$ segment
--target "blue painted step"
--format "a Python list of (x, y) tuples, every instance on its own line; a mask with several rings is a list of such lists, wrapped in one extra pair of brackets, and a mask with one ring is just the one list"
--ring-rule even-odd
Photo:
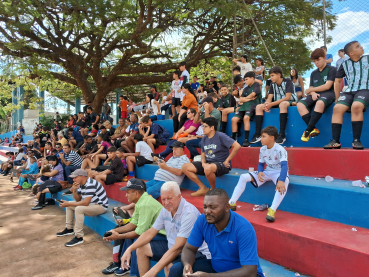
[[(331, 121), (334, 105), (331, 105), (323, 115), (316, 126), (321, 131), (319, 136), (309, 140), (309, 142), (305, 143), (301, 141), (301, 137), (306, 127), (306, 125), (299, 114), (296, 107), (288, 107), (288, 120), (286, 130), (286, 136), (287, 140), (284, 145), (288, 147), (292, 146), (295, 147), (322, 147), (328, 143), (332, 138), (331, 125)], [(351, 115), (350, 113), (346, 113), (343, 118), (343, 125), (341, 135), (341, 141), (342, 147), (352, 148), (352, 134)], [(263, 127), (271, 125), (276, 127), (279, 129), (280, 124), (279, 119), (279, 109), (277, 107), (264, 115)], [(173, 132), (173, 127), (172, 120), (160, 120), (155, 122), (156, 123), (166, 128), (172, 136)], [(369, 148), (369, 140), (363, 139), (369, 136), (369, 128), (363, 128), (362, 134), (361, 136), (364, 147)], [(231, 120), (234, 116), (234, 112), (228, 115), (227, 133), (230, 137), (232, 133), (231, 128)], [(250, 138), (250, 141), (255, 132), (255, 121), (251, 121)], [(237, 141), (242, 144), (244, 140), (244, 128), (242, 122), (241, 132), (241, 136)], [(364, 124), (369, 121), (369, 112), (364, 112)], [(251, 146), (261, 147), (261, 143), (258, 143)]]
[[(324, 180), (316, 180), (311, 177), (296, 176), (292, 175), (290, 178), (290, 183), (287, 194), (279, 208), (281, 210), (308, 216), (360, 227), (369, 228), (369, 214), (367, 211), (367, 203), (369, 203), (369, 188), (352, 187), (351, 181), (335, 180), (329, 183)], [(239, 200), (243, 202), (254, 204), (261, 204), (266, 203), (271, 204), (275, 193), (275, 185), (270, 182), (256, 189), (248, 182), (246, 189)], [(246, 170), (233, 168), (230, 173), (218, 178), (216, 183), (217, 187), (225, 189), (229, 195), (231, 197), (240, 175), (249, 172)], [(155, 163), (138, 168), (136, 165), (136, 177), (148, 180), (152, 180), (158, 167)], [(186, 177), (180, 187), (192, 190), (197, 190), (198, 186)], [(205, 176), (199, 176), (201, 181), (209, 187), (209, 184)]]
[[(85, 219), (84, 224), (88, 227), (102, 236), (107, 231), (114, 228), (116, 225), (114, 219), (111, 212), (112, 207), (124, 205), (123, 204), (109, 198), (109, 207), (107, 213), (94, 217), (90, 217), (86, 216)], [(260, 259), (260, 263), (263, 271), (267, 277), (291, 277), (295, 276), (295, 273), (287, 270), (281, 266), (272, 263), (262, 259)], [(73, 201), (73, 197), (70, 195), (62, 195), (63, 191), (53, 196), (60, 200), (62, 199), (69, 201)], [(161, 277), (166, 277), (163, 270), (156, 276)], [(151, 266), (155, 266), (156, 262), (151, 262)], [(51, 195), (47, 193), (47, 197), (51, 197)], [(57, 206), (59, 204), (56, 202)]]

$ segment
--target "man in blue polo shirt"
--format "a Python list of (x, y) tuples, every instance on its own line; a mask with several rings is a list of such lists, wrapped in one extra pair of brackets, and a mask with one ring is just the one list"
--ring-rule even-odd
[[(215, 276), (224, 276), (249, 277), (264, 277), (263, 273), (259, 263), (259, 258), (257, 252), (256, 234), (251, 224), (243, 217), (231, 211), (227, 202), (229, 198), (227, 192), (222, 189), (216, 188), (207, 192), (204, 201), (204, 214), (198, 217), (193, 229), (182, 252), (181, 263), (174, 264), (170, 270), (169, 277), (180, 277), (184, 276), (188, 277), (197, 276), (197, 277), (206, 276), (210, 273)], [(195, 260), (197, 251), (204, 241), (207, 243), (212, 259)]]

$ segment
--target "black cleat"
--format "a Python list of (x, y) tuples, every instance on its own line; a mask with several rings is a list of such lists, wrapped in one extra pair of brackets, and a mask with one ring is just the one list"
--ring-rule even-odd
[(254, 134), (254, 135), (250, 142), (248, 143), (253, 144), (260, 142), (261, 138), (261, 136), (256, 134)]
[(339, 149), (341, 148), (341, 144), (340, 142), (336, 142), (336, 141), (332, 139), (328, 144), (324, 146), (324, 149)]
[(242, 147), (249, 147), (250, 143), (248, 139), (245, 139), (242, 145)]
[(364, 147), (360, 141), (361, 140), (355, 139), (352, 144), (353, 148), (354, 149), (359, 150), (363, 150), (364, 148)]
[(285, 135), (283, 135), (279, 134), (278, 139), (277, 137), (276, 143), (281, 145), (282, 144), (286, 141), (286, 139)]

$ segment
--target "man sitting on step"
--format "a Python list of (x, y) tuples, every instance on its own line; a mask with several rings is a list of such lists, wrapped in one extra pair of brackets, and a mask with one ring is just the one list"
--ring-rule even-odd
[[(231, 169), (231, 160), (237, 153), (241, 147), (239, 143), (235, 141), (227, 135), (221, 132), (217, 132), (218, 121), (213, 117), (208, 117), (204, 119), (202, 124), (204, 136), (201, 141), (201, 162), (195, 162), (184, 164), (182, 169), (186, 176), (199, 186), (199, 190), (191, 194), (191, 196), (204, 196), (209, 190), (201, 181), (197, 175), (205, 175), (212, 189), (216, 188), (216, 177), (219, 177), (229, 173)], [(229, 153), (230, 148), (233, 150)]]
[[(181, 252), (189, 236), (200, 213), (196, 207), (184, 199), (181, 195), (180, 188), (176, 182), (170, 181), (164, 183), (161, 189), (161, 200), (164, 206), (152, 227), (140, 236), (125, 252), (122, 257), (122, 266), (128, 269), (132, 250), (137, 250), (138, 265), (140, 276), (155, 276), (164, 268), (166, 277), (168, 276), (170, 267), (175, 263), (180, 262)], [(211, 257), (206, 243), (203, 243), (196, 254), (196, 259), (206, 259)], [(154, 240), (161, 229), (165, 229), (167, 236), (167, 240)], [(158, 262), (150, 270), (150, 260)]]
[[(110, 274), (115, 273), (115, 275), (120, 276), (131, 273), (132, 276), (138, 276), (137, 260), (135, 254), (132, 257), (130, 265), (130, 269), (126, 269), (122, 268), (120, 259), (121, 255), (133, 242), (133, 240), (137, 238), (146, 231), (151, 228), (159, 214), (163, 206), (146, 192), (146, 184), (142, 180), (135, 178), (128, 180), (126, 187), (119, 188), (120, 190), (125, 191), (128, 201), (135, 204), (135, 210), (128, 224), (109, 231), (112, 235), (104, 237), (104, 240), (110, 241), (114, 241), (113, 254), (113, 262), (107, 268), (102, 271), (103, 274)], [(164, 230), (159, 232), (162, 236), (158, 237), (158, 239), (166, 239)]]

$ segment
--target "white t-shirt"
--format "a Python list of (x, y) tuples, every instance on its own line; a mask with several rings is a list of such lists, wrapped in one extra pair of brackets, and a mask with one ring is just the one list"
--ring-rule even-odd
[(243, 78), (244, 76), (247, 72), (252, 71), (252, 65), (249, 63), (248, 62), (244, 63), (243, 63), (239, 61), (238, 63), (237, 61), (237, 65), (240, 66), (241, 70), (241, 74)]
[(153, 158), (151, 157), (152, 149), (150, 147), (147, 143), (143, 141), (138, 141), (136, 145), (136, 149), (135, 151), (140, 153), (141, 154), (139, 155), (144, 157), (148, 160), (153, 161)]
[[(186, 70), (184, 70), (181, 75), (180, 80), (180, 88), (181, 88), (183, 84), (189, 83), (190, 77), (189, 72)], [(182, 101), (185, 94), (182, 92), (180, 92), (180, 100)]]
[(271, 149), (267, 149), (267, 146), (262, 146), (260, 150), (259, 162), (262, 163), (266, 163), (267, 167), (266, 167), (265, 171), (280, 171), (281, 169), (281, 162), (284, 161), (288, 161), (287, 156), (287, 152), (284, 147), (276, 143), (275, 143), (273, 147)]
[(172, 85), (171, 87), (174, 92), (174, 96), (173, 94), (172, 97), (179, 98), (180, 98), (180, 91), (179, 93), (180, 87), (180, 80), (174, 80), (172, 81)]
[(163, 96), (163, 101), (161, 102), (164, 102), (163, 105), (167, 105), (168, 103), (168, 101), (166, 101), (167, 97), (168, 96)]
[(152, 99), (151, 102), (151, 108), (153, 109), (153, 113), (154, 115), (158, 115), (159, 111), (157, 105), (155, 103), (155, 99)]
[(24, 155), (25, 157), (25, 153), (19, 153), (16, 157), (15, 159), (16, 161), (21, 160)]

